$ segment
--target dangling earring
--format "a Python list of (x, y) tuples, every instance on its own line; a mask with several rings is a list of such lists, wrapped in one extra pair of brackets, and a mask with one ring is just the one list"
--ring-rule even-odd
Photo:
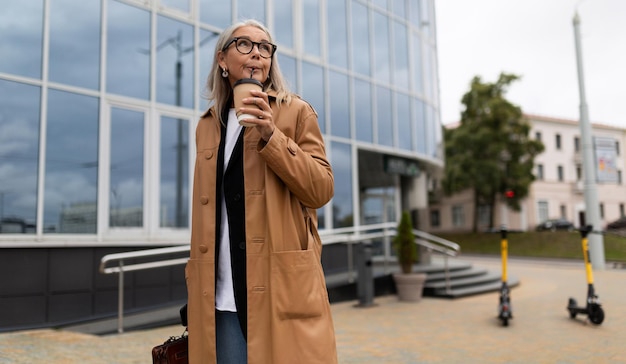
[(222, 77), (226, 78), (226, 76), (227, 78), (229, 74), (228, 71), (224, 68), (223, 68)]

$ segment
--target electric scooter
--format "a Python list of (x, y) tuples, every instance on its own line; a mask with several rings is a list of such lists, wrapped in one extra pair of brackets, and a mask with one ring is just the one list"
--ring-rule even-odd
[(580, 232), (582, 239), (582, 246), (588, 286), (587, 298), (585, 307), (581, 307), (577, 306), (577, 301), (573, 298), (569, 298), (569, 302), (567, 308), (569, 312), (570, 318), (574, 319), (577, 314), (586, 314), (591, 322), (596, 325), (599, 325), (603, 322), (605, 315), (594, 289), (593, 282), (593, 276), (591, 264), (589, 258), (588, 234), (593, 230), (591, 224), (584, 227), (581, 227)]
[(498, 317), (502, 322), (502, 326), (508, 326), (509, 320), (513, 318), (512, 313), (512, 309), (510, 299), (510, 291), (507, 282), (507, 261), (508, 251), (507, 230), (503, 227), (501, 230), (501, 245), (502, 267), (502, 285), (501, 285), (499, 302), (498, 311)]

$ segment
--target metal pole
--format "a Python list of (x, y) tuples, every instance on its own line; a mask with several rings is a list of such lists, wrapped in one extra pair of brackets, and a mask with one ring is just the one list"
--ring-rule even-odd
[[(582, 156), (584, 179), (584, 188), (586, 224), (592, 225), (593, 230), (601, 230), (599, 207), (595, 175), (595, 165), (593, 157), (593, 149), (592, 132), (589, 120), (585, 94), (585, 90), (582, 59), (582, 51), (580, 37), (580, 20), (577, 11), (574, 16), (573, 21), (575, 40), (580, 98), (580, 125), (582, 148)], [(605, 269), (605, 262), (603, 236), (599, 234), (590, 233), (589, 238), (590, 261), (595, 269)]]
[(353, 253), (353, 244), (351, 239), (348, 239), (347, 244), (347, 248), (348, 268), (348, 282), (353, 284), (354, 280), (354, 274)]
[(384, 251), (383, 270), (385, 274), (386, 274), (390, 272), (389, 265), (389, 261), (390, 263), (392, 257), (391, 250), (391, 244), (387, 226), (385, 225), (384, 229), (383, 246)]
[[(179, 228), (184, 226), (183, 221), (183, 167), (184, 157), (183, 153), (184, 149), (183, 140), (183, 120), (179, 118), (177, 121), (177, 138), (176, 153), (177, 157), (176, 170), (176, 206), (175, 227)], [(182, 96), (181, 92), (182, 74), (182, 34), (179, 30), (176, 43), (177, 50), (176, 75), (176, 106), (180, 107), (182, 104)]]
[(123, 333), (123, 321), (124, 299), (124, 278), (123, 261), (120, 260), (119, 265), (120, 271), (118, 275), (118, 333)]
[(508, 227), (508, 214), (507, 203), (506, 198), (501, 198), (501, 220), (502, 218), (501, 224), (501, 228), (503, 229), (507, 229)]
[(357, 292), (359, 303), (357, 306), (362, 307), (367, 307), (373, 305), (374, 286), (371, 257), (372, 253), (370, 244), (361, 241), (357, 246), (357, 259), (358, 263), (357, 284)]

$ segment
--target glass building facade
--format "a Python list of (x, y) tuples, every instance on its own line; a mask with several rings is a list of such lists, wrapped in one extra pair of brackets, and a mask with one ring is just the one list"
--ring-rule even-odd
[(111, 246), (156, 246), (188, 243), (190, 232), (190, 194), (195, 153), (195, 125), (207, 106), (205, 86), (218, 33), (237, 20), (255, 18), (268, 25), (279, 48), (275, 56), (292, 89), (315, 107), (335, 176), (335, 198), (319, 211), (320, 230), (396, 221), (400, 210), (426, 207), (427, 188), (443, 166), (438, 88), (434, 0), (32, 0), (3, 2), (0, 17), (0, 248)]
[[(269, 26), (278, 45), (277, 59), (292, 87), (316, 108), (336, 177), (336, 194), (331, 204), (319, 211), (321, 229), (368, 223), (366, 217), (356, 213), (366, 207), (354, 190), (361, 189), (358, 162), (359, 150), (399, 156), (435, 166), (441, 161), (434, 12), (432, 0), (262, 0), (141, 0), (106, 0), (98, 1), (42, 0), (25, 2), (6, 2), (0, 15), (0, 163), (1, 243), (31, 236), (34, 241), (57, 240), (60, 234), (71, 241), (105, 241), (121, 237), (159, 243), (157, 236), (184, 242), (189, 232), (191, 167), (195, 124), (208, 102), (202, 97), (217, 34), (237, 19), (256, 18)], [(395, 183), (374, 187), (373, 195), (397, 192)]]

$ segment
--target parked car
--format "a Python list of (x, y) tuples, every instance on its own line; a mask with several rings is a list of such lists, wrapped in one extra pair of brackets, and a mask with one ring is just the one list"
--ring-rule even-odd
[(548, 231), (565, 230), (570, 231), (574, 230), (574, 224), (566, 219), (560, 218), (558, 219), (549, 219), (537, 225), (536, 230), (539, 231)]
[(626, 216), (623, 216), (618, 219), (606, 225), (606, 230), (612, 230), (625, 229), (626, 227)]

